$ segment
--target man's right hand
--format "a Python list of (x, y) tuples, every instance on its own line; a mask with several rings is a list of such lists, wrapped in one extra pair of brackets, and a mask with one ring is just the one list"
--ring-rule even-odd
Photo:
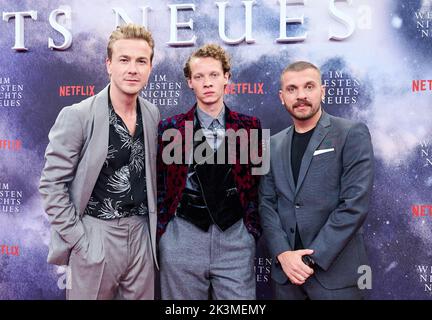
[(307, 279), (314, 273), (313, 269), (302, 262), (302, 256), (307, 255), (311, 255), (315, 251), (308, 249), (303, 249), (305, 250), (286, 251), (278, 255), (277, 258), (282, 267), (284, 272), (292, 283), (296, 285), (300, 285), (304, 284)]

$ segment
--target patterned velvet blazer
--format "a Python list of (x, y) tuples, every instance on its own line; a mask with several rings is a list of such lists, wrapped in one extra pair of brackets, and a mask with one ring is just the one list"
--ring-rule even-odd
[[(158, 193), (157, 197), (158, 207), (158, 214), (157, 233), (158, 239), (162, 236), (169, 222), (173, 217), (185, 187), (188, 169), (188, 165), (185, 160), (185, 152), (192, 142), (192, 135), (185, 139), (187, 126), (193, 129), (193, 124), (196, 108), (196, 104), (186, 113), (180, 114), (163, 120), (159, 123), (158, 134), (158, 143), (157, 166), (158, 176), (157, 185)], [(261, 143), (262, 135), (259, 134), (258, 144), (251, 144), (249, 138), (247, 143), (241, 143), (239, 138), (236, 138), (236, 142), (235, 162), (232, 166), (232, 171), (243, 210), (243, 220), (248, 231), (257, 239), (261, 234), (261, 228), (258, 213), (258, 199), (259, 175), (253, 175), (251, 170), (257, 162), (255, 156), (261, 156), (261, 152), (262, 148)], [(261, 133), (261, 125), (258, 118), (231, 111), (225, 105), (225, 130), (233, 129), (236, 132), (242, 128), (250, 138), (251, 129), (256, 129)], [(162, 160), (163, 149), (174, 141), (179, 142), (175, 145), (181, 146), (182, 159), (181, 164), (177, 163), (167, 164)], [(169, 141), (163, 141), (162, 137), (164, 132), (170, 129), (177, 129), (177, 134)], [(240, 163), (240, 155), (245, 155), (247, 151), (247, 164)]]

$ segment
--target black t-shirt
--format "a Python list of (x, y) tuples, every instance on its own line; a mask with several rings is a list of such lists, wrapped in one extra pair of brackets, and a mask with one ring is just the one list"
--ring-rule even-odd
[(305, 152), (313, 133), (315, 128), (314, 128), (309, 131), (304, 133), (298, 133), (294, 130), (293, 138), (291, 148), (291, 162), (293, 177), (296, 186), (297, 182), (301, 164), (303, 156)]
[[(315, 128), (314, 128), (304, 133), (298, 133), (294, 130), (293, 138), (291, 148), (291, 163), (293, 176), (295, 184), (297, 186), (298, 177), (301, 165), (302, 159), (312, 136)], [(298, 226), (296, 224), (295, 245), (294, 250), (304, 249), (298, 230)]]

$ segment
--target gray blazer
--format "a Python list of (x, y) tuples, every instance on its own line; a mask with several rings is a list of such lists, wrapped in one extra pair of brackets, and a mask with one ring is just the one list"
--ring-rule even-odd
[[(81, 219), (107, 155), (109, 138), (108, 86), (99, 93), (77, 104), (63, 108), (59, 114), (49, 134), (49, 142), (45, 155), (46, 163), (42, 172), (39, 189), (43, 201), (43, 205), (51, 225), (51, 239), (49, 247), (48, 262), (57, 265), (67, 265), (71, 249), (85, 233)], [(157, 267), (156, 252), (156, 225), (157, 219), (156, 192), (156, 163), (157, 141), (157, 128), (160, 118), (159, 110), (152, 104), (140, 97), (139, 99), (141, 108), (144, 132), (146, 181), (149, 217), (150, 234), (154, 259)]]
[(361, 227), (367, 215), (373, 180), (373, 152), (370, 135), (366, 125), (335, 117), (323, 112), (303, 157), (296, 187), (294, 183), (291, 167), (291, 146), (294, 127), (291, 126), (271, 137), (270, 147), (270, 172), (261, 179), (260, 188), (260, 216), (268, 248), (273, 259), (272, 278), (277, 282), (283, 284), (288, 280), (276, 258), (281, 253), (294, 248), (296, 223), (298, 226), (299, 234), (305, 247), (314, 250), (313, 258), (318, 266), (315, 271), (316, 278), (325, 288), (336, 289), (357, 285), (359, 265), (368, 265)]

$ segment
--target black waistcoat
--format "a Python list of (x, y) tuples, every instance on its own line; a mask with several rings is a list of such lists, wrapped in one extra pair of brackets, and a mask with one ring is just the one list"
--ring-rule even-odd
[[(232, 165), (228, 163), (227, 156), (228, 152), (227, 147), (227, 138), (217, 150), (212, 152), (210, 156), (213, 157), (213, 163), (205, 162), (197, 163), (194, 156), (193, 164), (189, 166), (188, 177), (190, 183), (184, 189), (181, 200), (177, 209), (177, 215), (187, 220), (204, 231), (208, 231), (209, 228), (214, 222), (223, 232), (243, 217), (243, 211), (232, 171)], [(218, 154), (223, 151), (225, 147), (225, 158), (224, 164), (217, 164)], [(199, 145), (205, 143), (211, 149), (204, 136), (202, 141), (194, 141), (194, 152)], [(194, 133), (201, 128), (199, 122), (194, 125)]]

